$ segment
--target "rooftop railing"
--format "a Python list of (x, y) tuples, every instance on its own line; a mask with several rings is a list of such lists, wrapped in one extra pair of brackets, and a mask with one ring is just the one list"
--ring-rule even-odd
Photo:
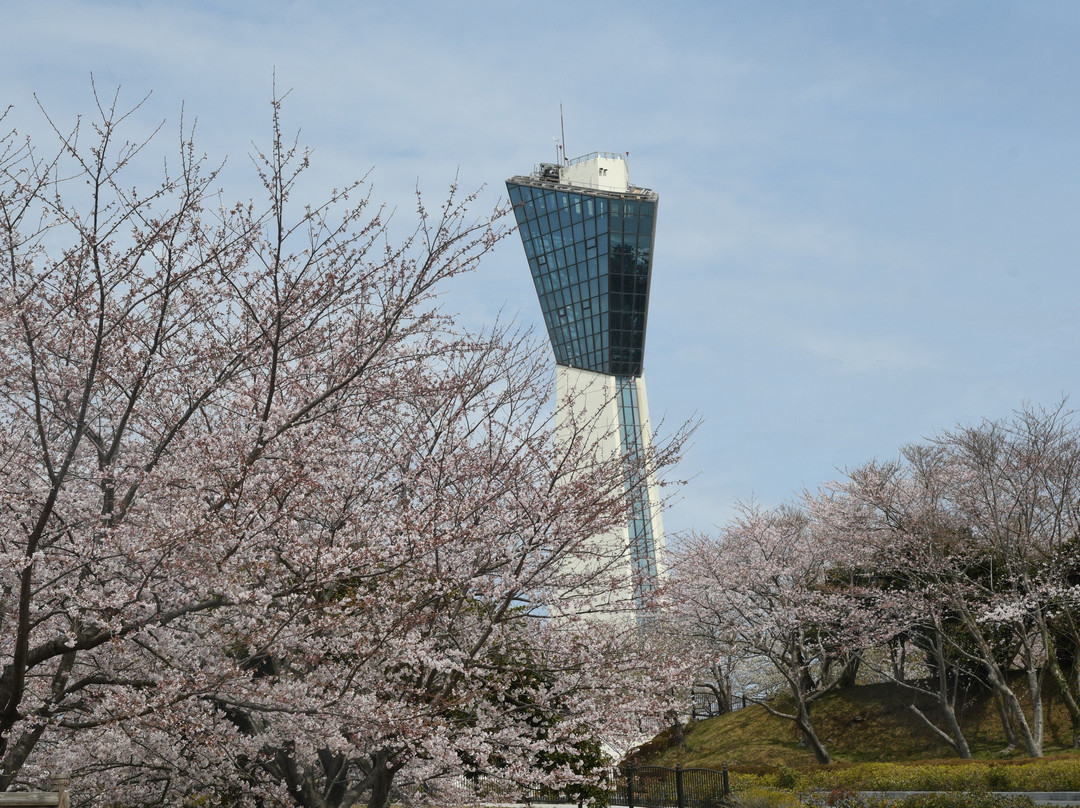
[(609, 152), (596, 151), (580, 157), (570, 159), (567, 164), (572, 165), (603, 157), (609, 159), (627, 160), (625, 154)]

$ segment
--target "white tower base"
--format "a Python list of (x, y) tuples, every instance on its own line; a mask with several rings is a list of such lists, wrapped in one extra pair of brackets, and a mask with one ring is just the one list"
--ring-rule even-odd
[[(556, 419), (556, 440), (566, 443), (579, 439), (596, 450), (598, 459), (625, 458), (628, 471), (627, 492), (631, 501), (630, 517), (626, 523), (607, 533), (595, 536), (592, 540), (598, 575), (624, 582), (613, 593), (608, 605), (615, 606), (614, 601), (628, 601), (623, 607), (641, 608), (664, 571), (665, 543), (658, 486), (654, 474), (645, 474), (642, 480), (636, 472), (646, 470), (651, 449), (651, 427), (643, 377), (619, 377), (558, 365), (556, 370), (558, 407)], [(586, 572), (589, 561), (582, 559), (580, 572)]]

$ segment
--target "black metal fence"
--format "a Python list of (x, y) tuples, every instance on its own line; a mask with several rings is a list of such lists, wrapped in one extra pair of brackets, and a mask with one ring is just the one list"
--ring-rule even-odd
[(695, 768), (643, 766), (626, 768), (612, 795), (611, 804), (628, 808), (721, 808), (730, 795), (730, 781), (726, 765), (720, 770)]
[[(615, 786), (608, 793), (610, 805), (628, 808), (727, 808), (731, 793), (729, 776), (726, 764), (722, 769), (644, 766), (631, 766), (614, 771), (608, 782)], [(427, 784), (424, 790), (426, 797), (456, 804), (471, 801), (475, 803), (510, 803), (572, 805), (576, 802), (579, 807), (584, 803), (578, 796), (571, 796), (580, 789), (556, 789), (532, 787), (489, 775), (458, 775)]]
[(702, 720), (718, 716), (728, 712), (738, 710), (746, 707), (754, 702), (745, 694), (737, 695), (720, 693), (716, 689), (706, 686), (695, 686), (691, 692), (691, 715), (694, 720)]

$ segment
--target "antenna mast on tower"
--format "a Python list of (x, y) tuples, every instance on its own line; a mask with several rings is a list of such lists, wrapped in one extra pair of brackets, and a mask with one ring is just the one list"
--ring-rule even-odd
[(563, 164), (568, 164), (568, 159), (565, 147), (565, 130), (562, 101), (560, 103), (560, 118), (561, 140), (563, 156)]

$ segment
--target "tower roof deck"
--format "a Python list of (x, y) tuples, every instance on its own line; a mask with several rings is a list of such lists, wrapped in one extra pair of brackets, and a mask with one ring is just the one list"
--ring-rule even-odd
[(543, 176), (542, 171), (542, 165), (553, 165), (557, 171), (558, 167), (553, 164), (540, 164), (529, 176), (519, 175), (510, 177), (507, 181), (516, 184), (563, 190), (582, 190), (594, 193), (600, 193), (613, 198), (618, 198), (658, 200), (659, 194), (651, 189), (630, 185), (624, 192), (605, 188), (592, 188), (576, 185), (563, 181), (551, 179)]
[(594, 152), (568, 161), (563, 165), (552, 163), (540, 163), (528, 177), (518, 176), (512, 177), (510, 181), (540, 187), (558, 188), (565, 190), (572, 188), (588, 192), (598, 192), (618, 197), (655, 199), (657, 195), (650, 189), (632, 186), (629, 181), (627, 161), (625, 155), (611, 152)]

